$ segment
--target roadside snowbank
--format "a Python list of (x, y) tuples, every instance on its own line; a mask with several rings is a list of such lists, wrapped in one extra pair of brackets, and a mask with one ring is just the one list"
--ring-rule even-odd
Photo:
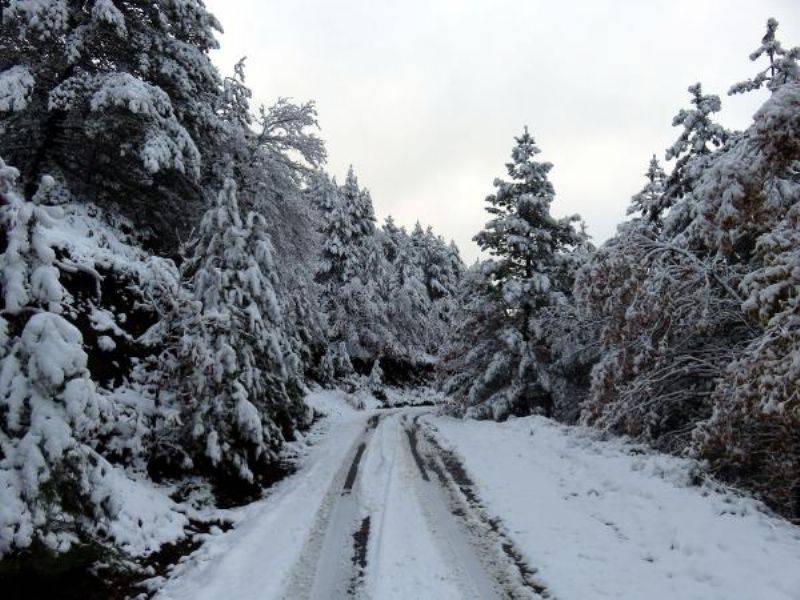
[(509, 534), (555, 596), (562, 599), (617, 598), (643, 599), (796, 600), (800, 595), (800, 529), (780, 519), (764, 514), (756, 501), (704, 487), (690, 486), (697, 464), (687, 460), (651, 453), (621, 441), (599, 441), (591, 430), (561, 426), (541, 417), (514, 419), (504, 423), (459, 420), (442, 417), (427, 417), (441, 441), (460, 455), (490, 513), (501, 518)]

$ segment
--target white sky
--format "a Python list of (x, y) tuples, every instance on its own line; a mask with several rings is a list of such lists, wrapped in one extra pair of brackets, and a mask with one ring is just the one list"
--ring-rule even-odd
[(205, 0), (226, 30), (214, 59), (226, 74), (240, 57), (248, 56), (247, 83), (253, 88), (255, 103), (271, 104), (277, 96), (316, 100), (329, 155), (329, 168), (340, 180), (352, 162), (362, 185), (370, 188), (379, 220), (391, 213), (400, 224), (411, 226), (417, 219), (457, 242), (467, 262), (479, 254), (471, 239), (487, 220), (483, 202), (496, 176), (503, 176), (514, 138), (528, 124), (543, 152), (541, 158), (555, 163), (551, 176), (557, 194), (552, 211), (557, 215), (581, 213), (596, 244), (610, 236), (623, 217), (630, 198), (642, 185), (647, 163), (654, 151), (660, 158), (679, 132), (671, 127), (672, 116), (688, 102), (687, 87), (697, 81), (724, 99), (720, 121), (731, 128), (744, 128), (765, 95), (725, 96), (729, 86), (756, 73), (747, 56), (757, 47), (770, 15), (780, 20), (779, 39), (787, 46), (800, 45), (800, 0)]

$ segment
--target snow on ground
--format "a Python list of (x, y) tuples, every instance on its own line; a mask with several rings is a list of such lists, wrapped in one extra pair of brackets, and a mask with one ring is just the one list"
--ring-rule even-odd
[[(229, 532), (212, 531), (203, 546), (177, 566), (168, 581), (160, 583), (159, 600), (340, 598), (350, 595), (380, 600), (396, 598), (504, 598), (503, 568), (525, 563), (549, 595), (563, 600), (622, 599), (784, 600), (800, 598), (800, 529), (763, 512), (756, 501), (711, 487), (690, 485), (698, 466), (691, 461), (653, 453), (623, 441), (602, 441), (589, 429), (565, 427), (535, 416), (501, 423), (465, 421), (435, 416), (432, 408), (408, 407), (384, 410), (355, 410), (352, 396), (340, 391), (312, 393), (307, 401), (326, 416), (295, 448), (301, 457), (298, 471), (271, 489), (266, 499), (223, 515), (236, 524)], [(454, 504), (454, 488), (442, 484), (445, 451), (461, 459), (472, 482), (480, 515), (466, 504)], [(463, 525), (480, 516), (504, 538), (476, 539)], [(519, 597), (535, 597), (530, 586)], [(494, 551), (514, 546), (507, 556)]]
[(364, 458), (359, 492), (366, 512), (371, 516), (371, 529), (367, 565), (366, 597), (372, 598), (405, 600), (411, 598), (459, 599), (467, 597), (461, 584), (465, 574), (459, 573), (454, 560), (448, 560), (449, 548), (443, 547), (441, 531), (434, 515), (428, 513), (435, 503), (426, 501), (425, 491), (420, 484), (420, 476), (409, 450), (405, 432), (398, 413), (386, 415), (379, 424)]
[(384, 390), (386, 398), (383, 402), (387, 407), (402, 406), (424, 406), (444, 402), (445, 398), (439, 391), (426, 387), (421, 387), (409, 389), (386, 386)]
[(621, 441), (602, 442), (590, 430), (561, 426), (540, 417), (514, 419), (504, 423), (464, 421), (443, 417), (425, 417), (442, 443), (460, 455), (488, 511), (501, 519), (508, 533), (555, 597), (562, 599), (628, 598), (633, 599), (771, 600), (800, 598), (800, 529), (760, 511), (756, 501), (689, 483), (696, 465), (691, 461), (648, 452)]
[(110, 503), (117, 509), (115, 516), (108, 523), (108, 533), (122, 550), (133, 556), (142, 556), (158, 550), (162, 544), (175, 542), (183, 537), (188, 523), (187, 513), (192, 516), (195, 512), (188, 507), (178, 505), (168, 495), (169, 489), (155, 484), (143, 477), (135, 477), (119, 468), (113, 468), (108, 471), (105, 482)]
[(488, 600), (501, 597), (457, 524), (435, 482), (416, 464), (410, 447), (412, 417), (432, 409), (407, 407), (380, 411), (354, 411), (352, 398), (342, 392), (317, 392), (308, 398), (314, 408), (329, 415), (314, 433), (314, 444), (308, 449), (299, 471), (273, 488), (266, 499), (232, 513), (236, 524), (232, 531), (207, 536), (205, 544), (175, 569), (168, 582), (153, 582), (162, 585), (157, 600), (203, 600), (224, 597), (232, 600), (301, 599), (325, 600), (348, 597), (391, 599), (427, 598)]
[(161, 600), (269, 599), (279, 597), (304, 549), (308, 533), (312, 530), (326, 494), (354, 442), (362, 432), (368, 415), (353, 409), (346, 400), (346, 394), (338, 391), (321, 391), (310, 394), (307, 401), (314, 409), (328, 416), (316, 426), (306, 439), (311, 445), (300, 462), (299, 471), (275, 486), (265, 499), (234, 511), (227, 511), (226, 518), (234, 520), (235, 529), (210, 535), (200, 549), (177, 566), (170, 579), (155, 597)]

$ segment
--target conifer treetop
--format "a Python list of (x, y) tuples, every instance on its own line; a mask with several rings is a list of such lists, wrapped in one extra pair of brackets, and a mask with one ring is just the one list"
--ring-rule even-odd
[(757, 61), (765, 55), (769, 61), (769, 65), (758, 73), (752, 78), (736, 84), (731, 87), (728, 93), (732, 95), (759, 89), (765, 85), (770, 91), (774, 92), (784, 84), (800, 80), (800, 68), (797, 63), (800, 58), (800, 46), (785, 50), (775, 35), (779, 25), (777, 19), (769, 18), (766, 26), (767, 30), (758, 48), (750, 54), (750, 61)]

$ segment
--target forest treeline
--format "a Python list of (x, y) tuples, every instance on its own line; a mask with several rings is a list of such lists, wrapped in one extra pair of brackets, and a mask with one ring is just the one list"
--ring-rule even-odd
[(569, 422), (575, 421), (645, 441), (659, 449), (704, 459), (717, 477), (751, 489), (785, 515), (800, 519), (800, 161), (800, 48), (785, 49), (776, 37), (777, 22), (770, 18), (761, 44), (749, 57), (760, 66), (752, 78), (732, 86), (729, 95), (767, 88), (770, 95), (745, 131), (729, 131), (713, 120), (722, 105), (718, 95), (707, 94), (699, 83), (688, 88), (690, 102), (673, 117), (679, 138), (664, 153), (672, 168), (667, 173), (654, 155), (646, 171), (646, 186), (630, 200), (629, 218), (599, 249), (589, 246), (578, 217), (555, 219), (549, 211), (555, 193), (547, 175), (552, 165), (537, 160), (538, 149), (527, 131), (516, 141), (506, 180), (495, 180), (496, 193), (486, 198), (491, 220), (475, 239), (493, 258), (472, 267), (464, 278), (456, 340), (447, 351), (445, 387), (456, 412), (472, 416), (498, 418), (538, 411)]
[(243, 62), (224, 77), (208, 58), (221, 26), (199, 0), (11, 0), (0, 13), (0, 286), (0, 556), (22, 560), (90, 547), (127, 555), (155, 551), (168, 529), (188, 527), (187, 511), (143, 505), (133, 487), (152, 482), (209, 482), (221, 496), (247, 498), (280, 473), (284, 447), (315, 418), (302, 399), (310, 385), (377, 388), (436, 380), (448, 397), (448, 410), (469, 417), (502, 419), (536, 412), (638, 438), (664, 450), (701, 457), (720, 478), (750, 488), (788, 517), (800, 518), (800, 228), (800, 71), (800, 48), (784, 49), (776, 39), (774, 20), (753, 58), (762, 70), (731, 93), (767, 88), (771, 94), (746, 131), (730, 132), (713, 121), (721, 100), (692, 85), (688, 107), (674, 118), (680, 137), (667, 152), (668, 174), (654, 156), (643, 190), (632, 199), (630, 217), (601, 248), (593, 247), (578, 217), (554, 218), (549, 210), (556, 194), (531, 133), (517, 138), (506, 179), (498, 179), (486, 205), (491, 219), (475, 238), (488, 258), (466, 269), (455, 246), (419, 223), (409, 232), (389, 218), (377, 224), (371, 198), (352, 170), (341, 183), (325, 171), (326, 150), (318, 134), (315, 104), (280, 99), (270, 107), (253, 107)]

